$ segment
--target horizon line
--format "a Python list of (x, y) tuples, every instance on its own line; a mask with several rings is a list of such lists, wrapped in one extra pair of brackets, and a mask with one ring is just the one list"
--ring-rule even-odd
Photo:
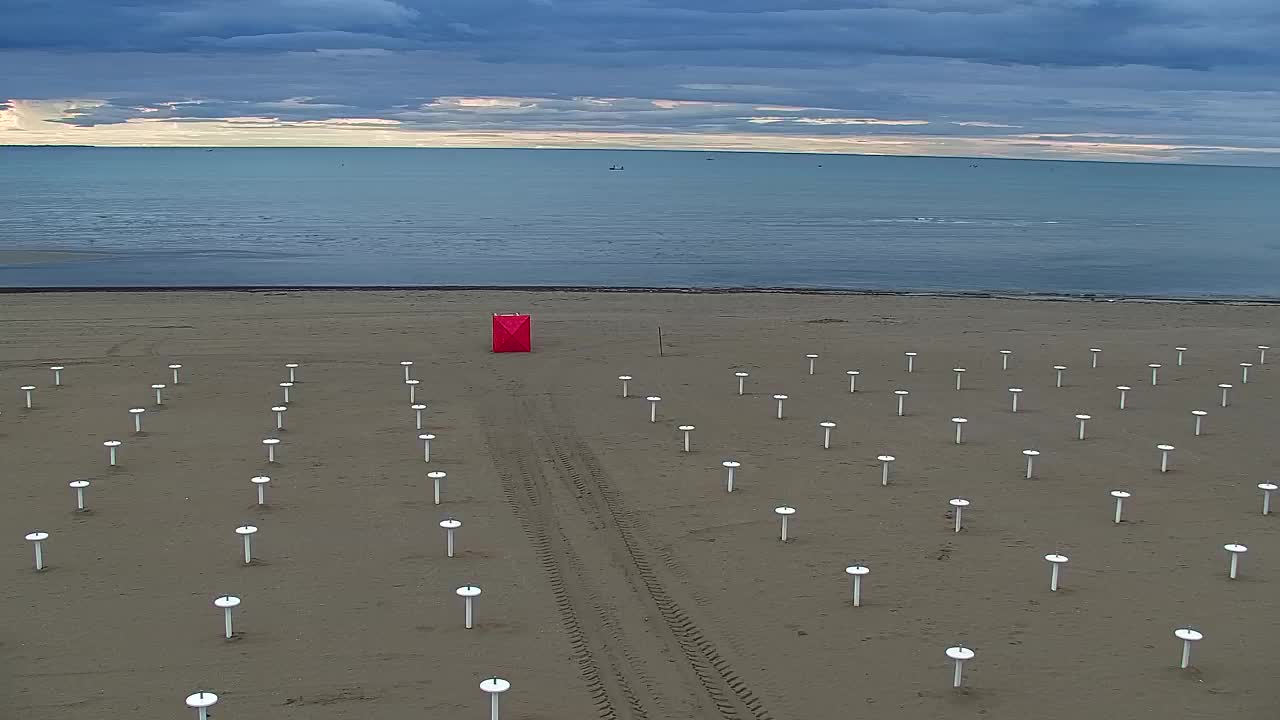
[(1264, 165), (1244, 163), (1222, 163), (1175, 160), (1149, 160), (1058, 157), (1054, 158), (983, 155), (939, 155), (904, 153), (864, 153), (816, 150), (783, 150), (720, 148), (561, 147), (544, 147), (520, 145), (479, 147), (466, 145), (447, 146), (385, 145), (311, 145), (307, 144), (251, 145), (230, 144), (222, 145), (199, 144), (187, 145), (149, 144), (31, 143), (8, 143), (0, 141), (0, 149), (95, 149), (164, 150), (328, 150), (499, 151), (630, 152), (775, 155), (796, 155), (826, 157), (890, 158), (1063, 163), (1087, 163), (1091, 164), (1208, 167), (1280, 170), (1280, 165)]

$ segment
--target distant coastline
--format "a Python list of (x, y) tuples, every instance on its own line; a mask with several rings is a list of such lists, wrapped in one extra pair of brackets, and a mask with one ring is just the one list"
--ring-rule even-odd
[(1159, 303), (1213, 305), (1280, 305), (1280, 297), (1218, 296), (1161, 296), (1052, 293), (1034, 292), (1018, 293), (985, 291), (874, 290), (788, 287), (612, 287), (566, 286), (418, 285), (408, 286), (386, 285), (339, 285), (201, 286), (191, 285), (166, 287), (146, 286), (0, 287), (0, 295), (33, 294), (192, 293), (238, 293), (249, 294), (345, 292), (366, 293), (429, 293), (490, 292), (535, 293), (733, 295), (765, 295), (860, 296), (1016, 300), (1051, 302)]
[(597, 153), (670, 153), (712, 155), (739, 155), (872, 158), (891, 158), (977, 162), (1063, 163), (1070, 164), (1169, 167), (1197, 167), (1255, 169), (1280, 171), (1280, 165), (1263, 165), (1243, 163), (1202, 163), (1170, 161), (1166, 162), (1084, 158), (1053, 158), (954, 155), (889, 154), (791, 150), (786, 151), (726, 148), (677, 148), (597, 147), (497, 146), (490, 147), (389, 145), (383, 146), (335, 145), (192, 145), (170, 146), (146, 145), (124, 145), (0, 144), (0, 149), (92, 149), (97, 150), (212, 151), (294, 150), (301, 151), (327, 150), (338, 151), (362, 150), (383, 151), (479, 151), (483, 152), (534, 151)]

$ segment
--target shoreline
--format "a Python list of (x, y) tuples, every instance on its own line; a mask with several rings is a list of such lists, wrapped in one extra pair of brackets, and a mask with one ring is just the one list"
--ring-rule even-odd
[(572, 286), (412, 285), (274, 285), (252, 286), (220, 285), (177, 285), (173, 286), (56, 286), (0, 287), (0, 294), (27, 294), (209, 292), (262, 293), (295, 292), (481, 292), (723, 295), (789, 295), (901, 297), (1014, 300), (1063, 302), (1106, 302), (1280, 306), (1280, 297), (1115, 295), (1096, 293), (1072, 293), (971, 291), (889, 290), (784, 287), (663, 287), (641, 286)]

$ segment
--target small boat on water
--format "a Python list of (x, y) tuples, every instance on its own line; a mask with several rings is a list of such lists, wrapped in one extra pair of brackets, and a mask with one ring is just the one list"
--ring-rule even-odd
[(609, 170), (612, 171), (624, 171), (626, 167), (622, 166), (610, 166)]

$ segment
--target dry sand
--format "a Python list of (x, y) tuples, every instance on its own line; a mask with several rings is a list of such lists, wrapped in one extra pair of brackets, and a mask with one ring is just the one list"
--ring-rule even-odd
[[(1280, 536), (1254, 485), (1274, 477), (1278, 351), (1241, 386), (1238, 362), (1257, 359), (1256, 344), (1276, 344), (1276, 307), (840, 296), (408, 292), (45, 294), (3, 297), (0, 349), (3, 569), (0, 591), (0, 717), (27, 720), (187, 717), (182, 698), (199, 688), (220, 693), (219, 720), (487, 717), (478, 681), (494, 673), (511, 680), (504, 719), (1056, 718), (1259, 718), (1275, 716)], [(489, 312), (525, 310), (534, 314), (535, 354), (489, 354)], [(264, 446), (289, 360), (302, 363), (276, 466), (266, 465)], [(436, 445), (424, 465), (399, 361), (414, 360)], [(184, 363), (183, 379), (134, 437), (127, 407), (152, 404), (149, 384), (166, 381), (168, 362)], [(1189, 623), (1205, 632), (1189, 671), (1180, 671), (1175, 628)], [(954, 692), (944, 649), (961, 641), (978, 652)], [(213, 596), (238, 594), (237, 641), (225, 642)], [(476, 630), (465, 631), (456, 586), (480, 585)], [(446, 559), (439, 520), (449, 512), (463, 520), (457, 559)], [(256, 523), (258, 564), (243, 567), (234, 527)], [(633, 395), (663, 395), (656, 426), (643, 399), (621, 400), (616, 375), (634, 374)], [(25, 532), (47, 530), (48, 571), (35, 574)], [(862, 608), (851, 607), (846, 564), (869, 565)], [(1060, 593), (1048, 592), (1048, 552), (1070, 555)], [(1225, 542), (1248, 544), (1240, 581), (1228, 581)], [(88, 477), (90, 514), (76, 515), (68, 480)], [(947, 499), (970, 498), (964, 532), (953, 534)], [(1110, 489), (1131, 490), (1124, 524), (1112, 525)], [(798, 508), (785, 546), (772, 508), (785, 502)], [(448, 471), (443, 506), (432, 505), (427, 469)], [(270, 474), (269, 508), (255, 508), (250, 476)], [(741, 460), (738, 492), (725, 494), (722, 459)], [(102, 440), (123, 439), (120, 468), (108, 471)], [(880, 487), (878, 453), (897, 455), (890, 487)], [(1036, 479), (1024, 480), (1023, 448), (1042, 450)], [(678, 422), (695, 424), (692, 454), (679, 453)], [(1159, 473), (1158, 442), (1176, 444), (1171, 473)], [(822, 450), (819, 420), (838, 421), (831, 450)], [(1086, 442), (1074, 440), (1076, 412), (1092, 413)], [(906, 418), (895, 417), (893, 388), (909, 388)], [(1231, 408), (1218, 408), (1217, 382), (1234, 382)], [(964, 446), (953, 445), (954, 415), (969, 417)], [(1192, 437), (1193, 408), (1208, 409), (1204, 437)], [(38, 384), (33, 411), (22, 410), (20, 384)], [(1009, 413), (1009, 385), (1025, 386), (1019, 414)], [(774, 420), (773, 392), (788, 393), (785, 421)], [(1133, 385), (1128, 411), (1116, 408), (1119, 383)], [(848, 394), (846, 369), (862, 370), (859, 393)], [(1159, 387), (1150, 388), (1147, 362), (1163, 362)], [(1067, 364), (1066, 388), (1053, 387), (1055, 363)], [(1000, 347), (1016, 351), (1009, 372), (1000, 371)], [(1099, 369), (1089, 369), (1089, 346), (1104, 347)], [(1184, 368), (1175, 367), (1176, 344), (1190, 345)], [(731, 373), (752, 372), (742, 398)], [(68, 367), (58, 390), (46, 365)], [(919, 352), (915, 374), (905, 373), (906, 350)], [(968, 367), (960, 393), (949, 369)], [(812, 377), (803, 355), (821, 354)], [(657, 357), (656, 327), (668, 343)]]

